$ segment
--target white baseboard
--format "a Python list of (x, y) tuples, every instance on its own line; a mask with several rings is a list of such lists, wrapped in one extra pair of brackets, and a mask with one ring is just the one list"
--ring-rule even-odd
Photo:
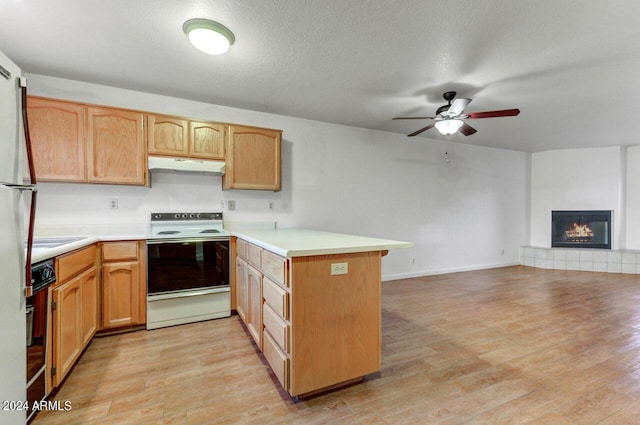
[(508, 263), (499, 263), (456, 267), (441, 269), (433, 269), (413, 272), (392, 274), (387, 274), (382, 276), (382, 281), (390, 281), (427, 276), (444, 274), (461, 272), (481, 270), (521, 265), (521, 262), (510, 262)]

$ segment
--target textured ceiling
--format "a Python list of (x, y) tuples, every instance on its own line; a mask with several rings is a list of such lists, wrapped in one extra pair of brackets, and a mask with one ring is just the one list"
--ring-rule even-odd
[[(405, 134), (427, 125), (427, 121), (391, 121), (394, 116), (433, 115), (447, 90), (457, 90), (460, 96), (474, 99), (465, 112), (520, 108), (520, 116), (468, 121), (479, 131), (468, 138), (460, 134), (447, 137), (456, 142), (533, 152), (555, 149), (640, 144), (640, 2), (629, 0), (494, 0), (440, 1), (386, 0), (266, 0), (108, 0), (0, 0), (0, 49), (26, 72), (79, 80), (260, 111)], [(236, 34), (236, 43), (224, 56), (208, 56), (192, 48), (182, 30), (183, 22), (195, 16), (220, 21)], [(430, 138), (446, 139), (433, 128), (419, 136), (427, 144)]]

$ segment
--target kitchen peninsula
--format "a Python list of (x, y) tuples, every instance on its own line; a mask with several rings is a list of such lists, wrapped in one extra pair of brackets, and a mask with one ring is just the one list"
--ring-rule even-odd
[(412, 243), (292, 228), (265, 230), (246, 230), (234, 232), (232, 266), (234, 272), (236, 309), (256, 344), (263, 353), (278, 380), (290, 395), (302, 397), (357, 381), (367, 375), (381, 370), (381, 259), (390, 249), (410, 247)]
[[(293, 228), (264, 230), (231, 230), (230, 274), (231, 278), (232, 305), (283, 387), (290, 395), (302, 397), (356, 381), (367, 375), (381, 370), (381, 259), (390, 249), (411, 247), (412, 243)], [(66, 233), (63, 238), (39, 240), (46, 243), (32, 253), (34, 262), (55, 257), (59, 274), (62, 259), (76, 257), (86, 252), (92, 253), (86, 266), (109, 267), (104, 246), (111, 244), (145, 244), (140, 231), (129, 235), (105, 233), (87, 237), (78, 237), (61, 229), (59, 235)], [(55, 381), (49, 384), (49, 389), (59, 385), (90, 339), (88, 336), (71, 355), (64, 357), (64, 340), (55, 340), (53, 345), (58, 354), (49, 358), (49, 363), (57, 365), (63, 359), (68, 359)], [(143, 297), (146, 292), (146, 273), (141, 273), (138, 291), (134, 284), (117, 287), (124, 300), (132, 299), (131, 308), (135, 312), (145, 305)], [(97, 323), (96, 329), (114, 327), (105, 318), (112, 317), (102, 305), (102, 323)], [(140, 250), (136, 256), (140, 272), (147, 269), (145, 250)], [(145, 314), (140, 313), (129, 321), (123, 324), (144, 324)], [(103, 287), (101, 297), (93, 296), (93, 304), (108, 294)], [(52, 327), (63, 326), (59, 317)], [(58, 314), (67, 308), (61, 301)], [(59, 287), (64, 289), (65, 282), (61, 279)], [(103, 253), (96, 256), (98, 245)], [(77, 328), (74, 321), (68, 329)], [(141, 297), (137, 304), (135, 293)]]

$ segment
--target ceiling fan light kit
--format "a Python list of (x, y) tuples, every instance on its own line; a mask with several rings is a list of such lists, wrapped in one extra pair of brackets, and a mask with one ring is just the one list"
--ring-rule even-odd
[(395, 117), (394, 120), (409, 119), (427, 119), (437, 121), (407, 135), (408, 137), (412, 137), (422, 133), (434, 127), (443, 135), (452, 135), (459, 131), (465, 136), (470, 136), (478, 131), (462, 120), (512, 116), (516, 116), (520, 113), (520, 109), (514, 109), (490, 111), (463, 114), (464, 110), (472, 100), (467, 98), (456, 98), (456, 92), (452, 91), (448, 91), (443, 94), (443, 98), (448, 102), (447, 105), (440, 106), (436, 112), (436, 116), (430, 117)]
[(445, 119), (447, 120), (437, 121), (435, 124), (436, 129), (443, 135), (450, 135), (456, 133), (464, 123), (462, 120), (456, 119)]
[(191, 44), (202, 52), (212, 55), (220, 55), (226, 53), (235, 41), (235, 36), (227, 27), (217, 22), (206, 19), (201, 19), (197, 18), (186, 21), (183, 26), (183, 31), (188, 37)]

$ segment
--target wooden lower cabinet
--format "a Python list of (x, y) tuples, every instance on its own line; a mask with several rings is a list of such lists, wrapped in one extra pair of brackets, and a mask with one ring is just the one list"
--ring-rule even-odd
[(247, 265), (247, 298), (248, 302), (245, 322), (249, 331), (258, 347), (262, 349), (262, 273), (257, 269), (250, 265)]
[[(294, 257), (291, 261), (291, 294), (290, 306), (291, 340), (291, 378), (289, 392), (293, 395), (304, 395), (354, 380), (381, 370), (381, 251), (359, 253)], [(331, 275), (331, 265), (335, 263), (348, 263), (348, 275)]]
[(240, 257), (236, 257), (236, 272), (235, 276), (236, 288), (236, 310), (241, 319), (246, 322), (247, 319), (248, 303), (247, 269), (247, 262)]
[(54, 346), (53, 359), (54, 368), (52, 371), (54, 386), (58, 386), (66, 376), (83, 350), (82, 335), (81, 331), (82, 313), (81, 283), (80, 278), (76, 278), (53, 290), (53, 294), (52, 299), (55, 306), (53, 317), (54, 324), (53, 341)]
[[(246, 263), (251, 252), (255, 252), (250, 243), (244, 250), (245, 241), (238, 244), (236, 263), (247, 269), (248, 309), (242, 318), (253, 338), (258, 342), (255, 333), (259, 331), (261, 336), (259, 347), (280, 383), (293, 396), (305, 396), (359, 379), (364, 376), (381, 370), (381, 259), (383, 251), (285, 258), (262, 249), (259, 269)], [(331, 275), (331, 264), (348, 262), (348, 275)], [(256, 317), (259, 310), (255, 310), (258, 288), (261, 292), (260, 319)], [(239, 309), (243, 301), (237, 299)], [(238, 297), (243, 292), (238, 286)]]
[(146, 260), (142, 260), (145, 255), (146, 249), (144, 241), (120, 241), (116, 242), (102, 242), (102, 329), (107, 329), (144, 324), (146, 320), (146, 277), (145, 268)]
[(99, 325), (99, 288), (98, 271), (95, 267), (84, 274), (81, 280), (82, 308), (81, 326), (82, 342), (83, 346), (87, 345), (93, 337), (98, 329)]
[(265, 329), (264, 331), (263, 354), (271, 367), (276, 377), (285, 389), (289, 389), (289, 379), (290, 369), (289, 365), (290, 361), (289, 357), (286, 352), (284, 352)]
[(47, 377), (47, 392), (60, 385), (98, 330), (144, 324), (146, 320), (146, 242), (134, 241), (101, 242), (99, 250), (96, 244), (85, 247), (55, 258), (57, 281), (51, 289), (50, 342), (47, 347), (47, 369), (51, 372)]
[(62, 382), (98, 329), (99, 283), (98, 269), (96, 265), (97, 256), (96, 246), (92, 245), (57, 258), (56, 263), (57, 274), (61, 279), (51, 290), (52, 309), (51, 322), (51, 342), (47, 361), (51, 372), (48, 388), (56, 387)]
[(129, 261), (125, 262), (115, 262), (102, 265), (103, 281), (103, 328), (111, 328), (132, 325), (139, 323), (138, 314), (139, 265), (137, 261)]

